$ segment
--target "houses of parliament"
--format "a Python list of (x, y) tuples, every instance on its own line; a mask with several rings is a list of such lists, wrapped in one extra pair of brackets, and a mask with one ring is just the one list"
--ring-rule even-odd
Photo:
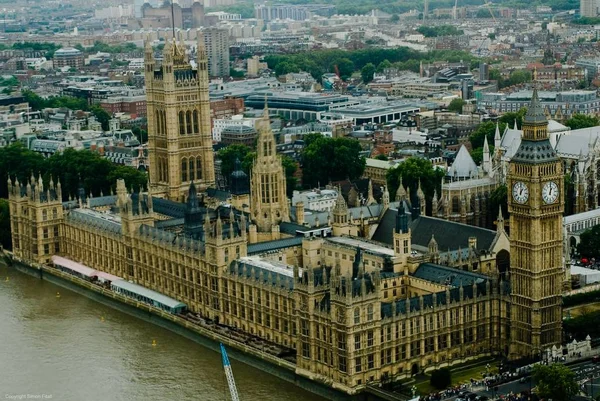
[(423, 215), (423, 192), (412, 203), (401, 189), (393, 200), (385, 189), (381, 203), (349, 208), (340, 192), (330, 214), (306, 213), (302, 205), (291, 207), (287, 198), (285, 176), (265, 108), (257, 144), (257, 155), (248, 177), (238, 166), (230, 178), (230, 190), (215, 201), (213, 155), (210, 134), (207, 63), (202, 37), (198, 40), (197, 69), (191, 67), (183, 45), (174, 40), (164, 45), (162, 63), (155, 61), (153, 49), (146, 44), (145, 55), (150, 161), (148, 190), (130, 193), (122, 180), (117, 181), (115, 195), (92, 197), (81, 190), (77, 199), (64, 201), (60, 182), (33, 177), (24, 182), (9, 177), (9, 198), (14, 256), (30, 264), (50, 264), (54, 254), (128, 280), (183, 302), (191, 312), (275, 344), (296, 355), (296, 373), (350, 394), (359, 393), (370, 383), (392, 380), (490, 355), (503, 355), (511, 359), (530, 358), (561, 342), (561, 294), (565, 274), (562, 243), (563, 167), (548, 141), (547, 122), (535, 94), (525, 118), (523, 140), (508, 170), (510, 223), (510, 238), (500, 213), (495, 231)]

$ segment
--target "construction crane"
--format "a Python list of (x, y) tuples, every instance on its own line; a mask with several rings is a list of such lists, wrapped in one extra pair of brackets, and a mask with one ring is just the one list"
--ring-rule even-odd
[(231, 397), (231, 401), (239, 401), (239, 398), (232, 371), (229, 359), (225, 347), (221, 342), (220, 346), (222, 357), (222, 361), (230, 392)]

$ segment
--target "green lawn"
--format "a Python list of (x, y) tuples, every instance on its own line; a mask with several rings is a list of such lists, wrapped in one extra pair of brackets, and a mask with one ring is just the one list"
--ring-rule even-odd
[[(470, 382), (471, 378), (478, 380), (483, 379), (483, 375), (486, 371), (486, 362), (480, 365), (468, 367), (458, 367), (452, 370), (452, 386)], [(419, 382), (415, 384), (420, 395), (426, 395), (438, 390), (431, 386), (429, 380), (430, 376), (426, 374), (427, 380)], [(498, 370), (497, 362), (489, 362), (490, 366), (490, 373), (496, 373)]]

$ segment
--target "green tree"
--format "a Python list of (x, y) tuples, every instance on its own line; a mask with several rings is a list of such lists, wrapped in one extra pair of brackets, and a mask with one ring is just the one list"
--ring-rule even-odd
[(526, 70), (516, 70), (512, 72), (511, 73), (509, 78), (510, 84), (511, 85), (517, 85), (523, 83), (530, 82), (532, 79), (532, 74), (530, 71)]
[[(477, 165), (481, 164), (483, 160), (483, 146), (479, 148), (473, 149), (470, 153), (473, 160)], [(490, 155), (493, 155), (494, 151), (494, 146), (490, 145), (489, 146)]]
[(288, 62), (283, 62), (279, 64), (275, 67), (275, 72), (277, 76), (285, 75), (289, 73), (296, 73), (300, 71), (300, 69), (296, 64)]
[(580, 236), (580, 242), (577, 246), (577, 250), (582, 257), (591, 258), (596, 258), (600, 257), (600, 225), (596, 225), (590, 229), (583, 232)]
[(426, 205), (429, 211), (431, 201), (435, 190), (440, 197), (441, 192), (441, 181), (445, 174), (443, 170), (434, 167), (432, 163), (428, 159), (411, 157), (399, 164), (395, 168), (389, 169), (386, 175), (386, 179), (390, 194), (393, 197), (398, 189), (400, 177), (402, 177), (403, 186), (410, 189), (411, 195), (416, 195), (419, 182), (420, 182), (428, 204)]
[[(221, 160), (221, 170), (223, 177), (228, 180), (230, 175), (235, 169), (235, 162), (238, 158), (243, 165), (243, 161), (248, 161), (248, 155), (252, 153), (250, 148), (248, 146), (239, 144), (233, 144), (219, 150), (217, 153), (218, 158)], [(247, 164), (248, 169), (244, 169), (247, 174), (249, 170), (251, 164)]]
[(10, 215), (9, 204), (7, 200), (0, 198), (0, 245), (6, 249), (12, 249), (12, 245), (10, 225)]
[(491, 219), (494, 220), (497, 218), (499, 209), (501, 206), (503, 215), (506, 219), (508, 216), (508, 190), (506, 185), (501, 185), (490, 193), (490, 207), (488, 212)]
[(533, 373), (533, 378), (537, 384), (537, 393), (540, 398), (551, 399), (558, 401), (568, 401), (579, 392), (579, 387), (576, 380), (575, 374), (570, 368), (560, 364), (547, 365), (539, 364), (534, 366)]
[(99, 106), (93, 106), (90, 111), (95, 116), (97, 121), (101, 123), (102, 128), (105, 132), (109, 130), (109, 120), (111, 119), (111, 115), (106, 111)]
[(383, 73), (385, 69), (391, 68), (392, 67), (392, 63), (388, 60), (386, 59), (377, 65), (376, 72), (379, 73)]
[(568, 126), (573, 130), (584, 128), (593, 127), (600, 125), (600, 121), (599, 121), (598, 117), (577, 113), (579, 114), (573, 114), (570, 118), (565, 121), (564, 125)]
[(295, 189), (297, 189), (298, 181), (295, 175), (298, 168), (298, 164), (295, 160), (290, 157), (284, 155), (282, 158), (282, 166), (283, 166), (286, 178), (286, 190), (287, 196), (291, 198)]
[(395, 23), (399, 22), (400, 18), (398, 14), (393, 14), (390, 19), (390, 22)]
[(366, 84), (372, 81), (373, 80), (376, 69), (375, 65), (371, 63), (367, 63), (361, 70), (361, 73), (362, 81)]
[(448, 111), (459, 113), (462, 113), (463, 109), (463, 107), (466, 103), (466, 101), (460, 98), (456, 98), (452, 100), (448, 106)]
[(417, 28), (417, 32), (421, 33), (426, 37), (451, 36), (463, 35), (464, 31), (458, 29), (454, 26), (450, 25), (441, 25), (432, 27), (423, 25)]
[(515, 121), (517, 122), (517, 128), (521, 128), (523, 119), (527, 111), (527, 107), (523, 107), (517, 112), (509, 112), (505, 113), (501, 116), (499, 120), (501, 127), (501, 133), (506, 125), (513, 128)]
[[(488, 144), (493, 144), (495, 135), (496, 123), (492, 121), (488, 121), (480, 124), (475, 131), (473, 131), (469, 137), (471, 144), (473, 149), (482, 148), (484, 143), (485, 138), (487, 135)], [(505, 126), (504, 124), (499, 126), (500, 132), (503, 132)]]
[(18, 178), (19, 182), (25, 185), (29, 180), (32, 173), (36, 173), (45, 170), (47, 160), (41, 155), (29, 150), (19, 142), (0, 149), (0, 198), (8, 198), (7, 180), (9, 176), (13, 179)]
[(445, 367), (440, 369), (435, 370), (431, 373), (430, 384), (435, 388), (441, 390), (447, 388), (451, 383), (451, 372), (449, 368)]
[(358, 141), (348, 138), (332, 138), (320, 136), (311, 140), (309, 145), (306, 146), (302, 154), (303, 178), (303, 186), (308, 187), (313, 187), (333, 181), (341, 180), (348, 178), (352, 180), (359, 178), (363, 173), (365, 166), (365, 158), (360, 156), (361, 147)]
[(388, 161), (388, 157), (384, 154), (380, 154), (376, 156), (375, 159), (384, 161)]
[(116, 183), (117, 179), (124, 179), (127, 187), (130, 192), (132, 189), (136, 192), (140, 191), (144, 191), (146, 188), (148, 178), (146, 173), (131, 167), (120, 165), (122, 166), (117, 166), (109, 173), (108, 178), (108, 183)]
[(141, 129), (139, 126), (135, 126), (131, 128), (132, 132), (136, 137), (140, 143), (146, 143), (148, 140), (147, 130)]
[(336, 61), (335, 66), (336, 64), (339, 71), (340, 77), (345, 80), (349, 78), (355, 70), (355, 66), (354, 64), (350, 59), (346, 58), (341, 58)]

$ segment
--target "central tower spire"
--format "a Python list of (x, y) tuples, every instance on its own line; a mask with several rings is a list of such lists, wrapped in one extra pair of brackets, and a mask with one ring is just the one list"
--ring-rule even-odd
[(289, 221), (289, 208), (286, 193), (286, 178), (282, 163), (281, 156), (276, 153), (276, 143), (270, 125), (267, 101), (265, 99), (265, 107), (262, 121), (259, 127), (259, 133), (257, 141), (257, 156), (253, 164), (251, 175), (251, 209), (252, 217), (260, 232), (270, 232), (273, 225)]

